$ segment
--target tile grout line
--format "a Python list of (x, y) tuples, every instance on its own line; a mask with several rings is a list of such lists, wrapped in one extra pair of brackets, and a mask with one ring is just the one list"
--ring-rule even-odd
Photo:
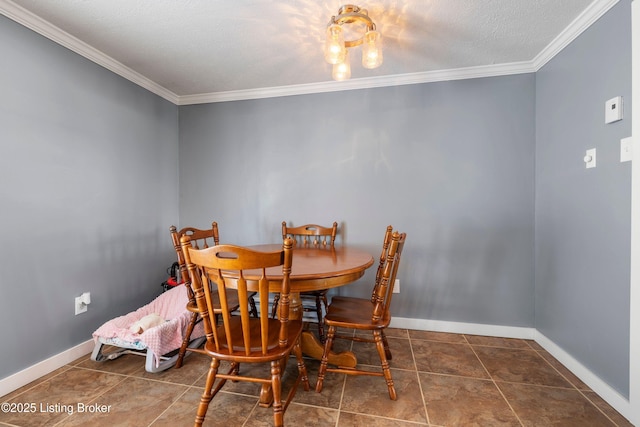
[[(338, 407), (337, 416), (336, 420), (335, 427), (338, 427), (342, 410), (343, 401), (345, 394), (346, 387), (346, 383), (348, 375), (344, 374), (341, 374), (344, 376), (343, 381), (341, 393), (339, 406)], [(353, 351), (354, 340), (350, 340), (349, 347), (349, 351)], [(355, 329), (352, 333), (352, 337), (356, 335), (356, 332)], [(338, 332), (336, 329), (336, 333)], [(335, 345), (335, 341), (334, 339), (334, 343)]]
[(395, 422), (401, 422), (404, 424), (414, 424), (420, 426), (431, 426), (435, 427), (439, 425), (432, 424), (428, 424), (430, 423), (425, 424), (422, 422), (402, 419), (387, 417), (379, 415), (374, 415), (351, 411), (343, 411), (344, 413), (356, 415), (360, 415), (377, 420), (385, 420)]
[(253, 406), (251, 410), (248, 414), (243, 424), (242, 425), (243, 427), (247, 425), (252, 418), (252, 415), (255, 413), (256, 409), (259, 405), (259, 399), (258, 399)]
[(496, 389), (501, 396), (522, 427), (524, 424), (501, 389), (498, 385), (495, 380), (486, 367), (477, 353), (473, 345), (468, 341), (467, 336), (463, 334), (464, 339), (468, 344), (471, 350), (483, 368)]
[(187, 386), (185, 390), (178, 396), (177, 396), (175, 400), (168, 405), (154, 420), (149, 423), (147, 427), (150, 427), (164, 414), (175, 404), (192, 388), (191, 386)]
[(421, 382), (419, 372), (417, 368), (417, 364), (414, 350), (413, 349), (413, 343), (409, 333), (408, 332), (409, 340), (409, 346), (411, 353), (414, 367), (417, 378), (423, 404), (423, 410), (424, 408), (427, 424), (427, 425), (431, 425), (428, 411), (427, 404)]

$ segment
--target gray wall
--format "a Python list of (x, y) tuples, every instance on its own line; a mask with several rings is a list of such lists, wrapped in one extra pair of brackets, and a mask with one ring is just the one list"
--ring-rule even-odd
[[(536, 328), (625, 396), (629, 393), (629, 321), (631, 164), (619, 162), (620, 139), (631, 135), (631, 23), (630, 0), (623, 0), (537, 73), (536, 78), (536, 132), (537, 136), (536, 169)], [(624, 96), (624, 121), (604, 125), (604, 102), (618, 95)], [(586, 149), (597, 149), (597, 168), (587, 170), (582, 160)]]
[[(138, 308), (159, 293), (166, 267), (174, 260), (167, 227), (177, 220), (177, 107), (95, 64), (0, 15), (0, 51), (3, 57), (0, 72), (0, 163), (2, 175), (0, 182), (0, 222), (4, 228), (0, 252), (0, 343), (0, 379), (90, 339), (92, 332), (104, 321)], [(75, 317), (73, 300), (84, 291), (90, 291), (93, 299), (88, 312)]]
[[(532, 327), (534, 320), (533, 288), (534, 284), (534, 74), (503, 77), (203, 105), (184, 106), (179, 109), (180, 149), (180, 225), (205, 226), (215, 219), (220, 225), (221, 241), (243, 244), (281, 241), (280, 225), (283, 220), (296, 224), (340, 222), (345, 243), (366, 248), (377, 257), (387, 224), (409, 234), (400, 270), (401, 292), (394, 300), (393, 314), (400, 317)], [(371, 294), (371, 272), (355, 285), (341, 288), (339, 292), (366, 296)]]

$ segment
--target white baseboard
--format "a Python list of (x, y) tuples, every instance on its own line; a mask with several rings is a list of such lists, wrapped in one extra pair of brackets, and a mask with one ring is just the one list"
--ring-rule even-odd
[(0, 380), (0, 396), (3, 396), (75, 360), (84, 355), (90, 353), (93, 349), (94, 343), (93, 338), (89, 340), (62, 352), (16, 373)]
[(536, 331), (535, 341), (540, 345), (582, 381), (622, 415), (629, 420), (633, 418), (633, 411), (629, 400), (601, 379), (569, 354), (541, 333)]
[[(391, 327), (419, 330), (512, 338), (529, 339), (534, 340), (621, 414), (627, 418), (631, 417), (632, 409), (629, 400), (611, 387), (565, 351), (534, 328), (479, 324), (432, 320), (392, 317)], [(0, 380), (0, 396), (3, 396), (91, 352), (94, 344), (93, 340), (89, 340), (10, 376)]]
[(534, 339), (536, 331), (534, 328), (504, 326), (444, 321), (393, 317), (390, 326), (396, 328), (402, 328), (418, 330), (476, 335), (491, 336), (509, 338)]

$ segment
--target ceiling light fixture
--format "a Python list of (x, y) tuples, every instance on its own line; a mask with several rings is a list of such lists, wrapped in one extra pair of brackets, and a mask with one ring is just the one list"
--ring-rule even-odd
[[(325, 58), (328, 63), (333, 64), (332, 78), (339, 81), (350, 79), (351, 72), (349, 60), (348, 48), (362, 45), (362, 66), (369, 69), (377, 68), (383, 62), (381, 35), (377, 30), (375, 24), (368, 15), (368, 11), (357, 6), (349, 4), (340, 7), (337, 16), (332, 16), (326, 30), (325, 53)], [(345, 31), (348, 37), (357, 37), (351, 40), (345, 40)], [(344, 24), (357, 24), (348, 27)]]

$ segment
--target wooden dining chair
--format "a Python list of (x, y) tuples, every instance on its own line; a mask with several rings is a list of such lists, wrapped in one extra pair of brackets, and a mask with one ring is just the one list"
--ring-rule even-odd
[[(219, 245), (219, 236), (218, 223), (213, 221), (210, 229), (199, 229), (191, 227), (186, 227), (178, 231), (176, 227), (172, 225), (170, 228), (170, 234), (176, 254), (179, 266), (181, 279), (185, 286), (188, 296), (187, 310), (192, 314), (176, 361), (175, 368), (181, 368), (187, 350), (193, 330), (198, 321), (201, 320), (196, 302), (194, 293), (190, 283), (189, 277), (183, 253), (180, 240), (182, 236), (189, 236), (191, 246), (197, 249), (202, 249), (214, 246)], [(239, 307), (237, 296), (231, 292), (229, 300), (229, 309), (233, 311)], [(222, 310), (217, 294), (213, 293), (213, 301), (216, 314), (220, 314)], [(257, 311), (253, 297), (250, 300), (252, 312), (257, 318)]]
[[(212, 358), (195, 421), (196, 426), (202, 426), (210, 402), (227, 381), (245, 381), (270, 385), (273, 393), (274, 425), (283, 427), (283, 416), (301, 380), (307, 392), (309, 385), (306, 368), (302, 355), (300, 340), (303, 327), (302, 320), (289, 320), (290, 292), (290, 279), (293, 241), (287, 238), (282, 249), (274, 252), (261, 252), (233, 245), (220, 245), (201, 250), (191, 247), (189, 235), (181, 238), (182, 248), (198, 308), (203, 318), (206, 340), (204, 352)], [(266, 268), (282, 266), (282, 280), (278, 289), (281, 295), (277, 320), (269, 316), (269, 282), (266, 272)], [(292, 352), (297, 358), (298, 375), (283, 404), (281, 385), (282, 369)], [(269, 364), (266, 377), (240, 375), (237, 368), (240, 363), (258, 363)], [(237, 291), (240, 302), (240, 315), (231, 315), (228, 298), (231, 290)], [(248, 296), (255, 291), (259, 299), (259, 318), (250, 316)], [(216, 323), (215, 307), (212, 303), (213, 297), (210, 282), (219, 295), (222, 312), (219, 316), (222, 320)], [(218, 373), (221, 360), (232, 363), (228, 373)]]
[[(319, 370), (316, 386), (316, 391), (321, 392), (326, 372), (342, 373), (352, 375), (364, 375), (383, 376), (386, 381), (390, 398), (395, 401), (397, 397), (389, 366), (391, 355), (384, 331), (389, 325), (391, 319), (390, 308), (396, 276), (406, 237), (405, 233), (394, 232), (390, 225), (386, 230), (380, 264), (376, 276), (371, 299), (366, 299), (350, 297), (333, 297), (324, 321), (328, 328), (327, 337)], [(336, 338), (375, 343), (380, 360), (382, 371), (378, 372), (342, 367), (328, 368), (328, 357)], [(337, 335), (337, 328), (364, 330), (372, 331), (372, 338), (367, 338), (356, 335)]]
[[(290, 236), (294, 242), (294, 247), (314, 247), (320, 249), (329, 249), (333, 248), (337, 234), (337, 222), (333, 222), (332, 227), (326, 227), (314, 224), (309, 224), (296, 227), (287, 227), (286, 222), (282, 221), (282, 236), (283, 240)], [(325, 337), (323, 321), (323, 305), (325, 313), (328, 307), (327, 289), (302, 292), (299, 294), (303, 304), (303, 310), (307, 312), (314, 311), (316, 315), (318, 323), (318, 332), (321, 342), (325, 342)], [(272, 316), (275, 316), (278, 303), (278, 294), (274, 298), (272, 309)], [(313, 305), (304, 305), (305, 301), (312, 301)]]

